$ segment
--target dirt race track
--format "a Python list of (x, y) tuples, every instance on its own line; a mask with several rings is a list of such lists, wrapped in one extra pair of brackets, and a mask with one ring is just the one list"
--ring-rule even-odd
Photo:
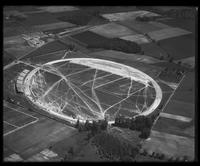
[[(187, 156), (189, 160), (194, 160), (195, 120), (195, 71), (195, 29), (194, 20), (187, 20), (169, 18), (134, 7), (81, 7), (76, 6), (50, 7), (14, 7), (10, 6), (4, 13), (11, 14), (21, 14), (26, 18), (18, 21), (8, 17), (4, 18), (4, 58), (6, 62), (3, 73), (3, 95), (4, 99), (3, 114), (3, 154), (4, 159), (10, 156), (20, 156), (19, 160), (33, 161), (42, 160), (37, 157), (38, 153), (45, 153), (55, 145), (53, 149), (60, 157), (64, 157), (72, 144), (79, 150), (83, 147), (82, 155), (88, 153), (87, 161), (94, 156), (94, 160), (104, 160), (98, 158), (92, 145), (79, 146), (74, 138), (86, 141), (86, 134), (81, 134), (67, 121), (59, 118), (43, 110), (26, 96), (16, 90), (16, 81), (19, 75), (24, 69), (37, 71), (30, 80), (31, 84), (26, 84), (25, 88), (29, 90), (42, 101), (46, 100), (48, 104), (57, 105), (57, 110), (62, 107), (62, 113), (70, 116), (75, 120), (74, 115), (96, 116), (101, 119), (106, 111), (110, 115), (122, 114), (128, 117), (132, 117), (148, 108), (158, 98), (152, 84), (144, 84), (138, 81), (144, 79), (143, 74), (132, 73), (136, 77), (131, 77), (130, 71), (124, 69), (119, 71), (117, 66), (111, 68), (100, 63), (95, 64), (97, 69), (85, 64), (93, 65), (88, 61), (83, 61), (82, 67), (78, 62), (69, 64), (64, 62), (66, 58), (97, 58), (122, 64), (136, 69), (152, 78), (162, 91), (162, 98), (154, 114), (161, 112), (152, 129), (149, 139), (143, 141), (142, 147), (148, 154), (142, 158), (139, 153), (136, 157), (137, 161), (149, 161), (153, 152), (163, 154), (167, 157), (180, 157)], [(138, 43), (141, 47), (141, 54), (129, 54), (119, 51), (89, 48), (92, 44), (98, 47), (103, 43), (108, 43), (109, 38), (117, 38)], [(28, 34), (34, 31), (43, 31), (56, 34), (62, 32), (67, 28), (75, 26), (89, 28), (67, 33), (62, 36), (56, 35), (50, 38), (39, 38), (46, 43), (38, 48), (31, 46), (22, 38), (22, 34)], [(137, 16), (143, 15), (156, 17), (155, 21), (144, 22), (135, 20)], [(177, 70), (186, 71), (178, 78)], [(42, 92), (41, 84), (45, 80), (46, 86)], [(63, 60), (58, 63), (47, 63), (58, 60)], [(170, 62), (169, 57), (173, 57), (173, 62)], [(110, 68), (110, 71), (105, 71), (106, 67)], [(79, 160), (81, 156), (73, 158)], [(148, 35), (157, 42), (151, 40)], [(72, 52), (70, 46), (74, 47)], [(180, 60), (182, 64), (177, 64)], [(101, 69), (96, 66), (100, 65)], [(97, 111), (96, 115), (93, 110)]]

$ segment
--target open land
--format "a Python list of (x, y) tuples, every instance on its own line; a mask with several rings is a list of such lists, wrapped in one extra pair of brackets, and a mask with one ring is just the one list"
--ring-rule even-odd
[[(166, 161), (170, 158), (187, 156), (188, 160), (194, 160), (195, 156), (194, 150), (195, 124), (195, 78), (195, 37), (195, 20), (173, 18), (167, 19), (159, 13), (150, 12), (132, 7), (105, 7), (80, 7), (76, 6), (50, 7), (29, 6), (15, 7), (10, 6), (4, 8), (4, 14), (10, 19), (4, 18), (4, 48), (3, 95), (4, 99), (3, 112), (3, 151), (4, 161), (106, 161), (119, 161), (120, 150), (118, 146), (122, 145), (130, 150), (128, 147), (139, 147), (146, 151), (147, 155), (139, 153), (131, 157), (120, 160), (133, 161)], [(59, 103), (68, 98), (72, 99), (63, 111), (64, 114), (71, 116), (78, 110), (88, 116), (95, 116), (88, 108), (88, 104), (94, 110), (108, 110), (107, 114), (111, 116), (120, 114), (131, 117), (137, 114), (137, 110), (142, 111), (145, 107), (149, 107), (155, 98), (155, 89), (149, 87), (143, 91), (144, 85), (115, 74), (80, 65), (63, 62), (52, 65), (55, 71), (44, 65), (48, 62), (68, 58), (98, 58), (120, 63), (137, 69), (145, 73), (154, 79), (160, 87), (162, 91), (161, 107), (154, 114), (161, 112), (153, 125), (149, 139), (141, 139), (138, 132), (116, 127), (109, 126), (107, 133), (101, 133), (88, 140), (88, 132), (80, 132), (69, 123), (50, 114), (37, 107), (23, 94), (17, 92), (15, 83), (20, 73), (25, 69), (32, 70), (42, 66), (38, 73), (42, 73), (46, 81), (48, 89), (44, 98)], [(128, 53), (100, 47), (101, 43), (106, 43), (111, 38), (116, 38), (137, 43), (141, 48), (143, 53)], [(48, 41), (45, 37), (39, 37), (45, 43), (38, 47), (33, 47), (23, 35), (31, 36), (30, 33), (53, 34)], [(136, 17), (143, 15), (156, 18), (152, 21), (144, 22), (136, 21)], [(153, 153), (165, 154), (164, 160), (153, 157)], [(178, 80), (174, 70), (185, 70)], [(70, 81), (70, 85), (62, 79), (63, 74)], [(39, 89), (33, 89), (34, 94), (40, 94)], [(87, 47), (94, 44), (101, 49)], [(20, 19), (11, 18), (10, 15), (17, 15)], [(74, 45), (76, 49), (70, 50), (70, 45)], [(169, 56), (173, 58), (174, 62), (169, 62)], [(73, 148), (73, 156), (68, 152)], [(112, 153), (115, 158), (107, 157)], [(82, 97), (75, 98), (77, 94)], [(177, 64), (180, 60), (183, 64)], [(168, 68), (168, 74), (164, 71)], [(97, 105), (97, 95), (99, 100)], [(78, 27), (80, 30), (73, 29)], [(96, 93), (94, 98), (94, 89)], [(63, 35), (59, 35), (62, 31)]]

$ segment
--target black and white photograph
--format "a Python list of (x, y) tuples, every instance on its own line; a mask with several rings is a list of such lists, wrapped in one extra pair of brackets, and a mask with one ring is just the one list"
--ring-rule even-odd
[(197, 19), (198, 7), (192, 6), (101, 6), (27, 5), (13, 6), (6, 4), (3, 8), (3, 53), (3, 109), (3, 162), (139, 162), (196, 162), (196, 141), (197, 117), (195, 111), (195, 95), (196, 91), (195, 80), (195, 65), (197, 53)]

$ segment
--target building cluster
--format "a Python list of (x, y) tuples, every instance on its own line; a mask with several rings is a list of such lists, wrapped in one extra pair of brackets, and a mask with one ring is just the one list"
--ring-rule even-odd
[(35, 36), (23, 35), (23, 37), (22, 38), (27, 41), (28, 44), (32, 47), (36, 47), (36, 48), (40, 47), (46, 43), (42, 40), (40, 40), (40, 36)]

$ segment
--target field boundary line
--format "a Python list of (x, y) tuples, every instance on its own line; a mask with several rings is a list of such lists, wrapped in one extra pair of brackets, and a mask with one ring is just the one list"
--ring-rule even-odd
[(168, 133), (164, 132), (156, 131), (157, 130), (152, 130), (152, 132), (154, 135), (154, 137), (158, 136), (161, 137), (166, 138), (166, 136), (171, 138), (172, 136), (174, 140), (174, 138), (187, 139), (193, 139), (195, 138), (190, 138), (186, 136), (182, 136)]
[(69, 49), (65, 49), (57, 51), (44, 54), (39, 55), (35, 57), (32, 58), (37, 58), (48, 55), (56, 53), (60, 53), (68, 50)]
[(174, 114), (166, 113), (162, 112), (161, 114), (160, 112), (160, 117), (171, 119), (172, 119), (185, 122), (189, 122), (193, 119), (185, 116)]
[[(180, 82), (179, 82), (177, 87), (176, 88), (172, 93), (165, 104), (160, 112), (161, 114), (163, 112), (165, 108), (168, 104), (174, 94), (179, 86), (180, 86), (181, 83), (185, 77), (185, 75), (181, 78)], [(157, 116), (157, 117), (153, 123), (152, 128), (153, 128), (160, 116), (161, 115)]]
[(19, 127), (6, 121), (2, 121), (5, 123), (14, 127), (18, 128)]
[(26, 127), (37, 122), (39, 119), (36, 119), (36, 120), (26, 124), (15, 129), (11, 131), (4, 134), (2, 135), (5, 136), (6, 136), (21, 129)]
[(9, 106), (4, 104), (5, 107), (10, 108), (10, 109), (15, 111), (18, 112), (19, 112), (33, 118), (37, 120), (38, 120), (40, 119), (32, 115), (26, 113), (18, 110)]

